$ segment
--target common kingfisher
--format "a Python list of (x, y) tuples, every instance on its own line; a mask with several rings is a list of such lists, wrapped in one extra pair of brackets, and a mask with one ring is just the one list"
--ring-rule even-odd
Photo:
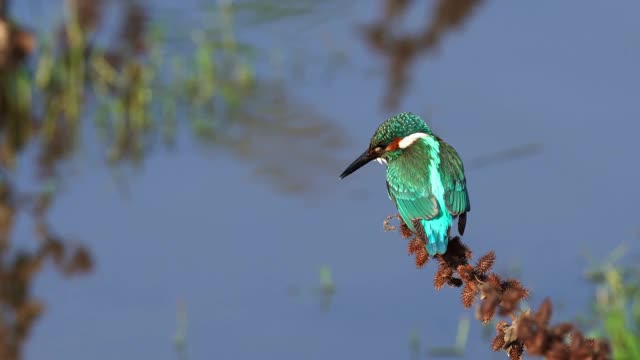
[(463, 235), (466, 224), (466, 214), (471, 210), (462, 160), (454, 148), (433, 133), (423, 119), (411, 112), (403, 112), (389, 118), (380, 125), (375, 132), (366, 151), (348, 166), (339, 177), (343, 179), (371, 161), (375, 160), (386, 165), (386, 181), (389, 198), (394, 202), (402, 219), (411, 231), (425, 242), (427, 251), (430, 255), (444, 254), (447, 249), (451, 227), (454, 220), (458, 219), (458, 232)]

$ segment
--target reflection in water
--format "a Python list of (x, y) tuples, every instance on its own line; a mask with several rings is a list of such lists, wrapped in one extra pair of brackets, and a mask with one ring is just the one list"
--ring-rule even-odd
[(320, 297), (321, 303), (321, 308), (323, 311), (327, 311), (330, 309), (333, 297), (336, 292), (336, 288), (335, 284), (333, 280), (332, 272), (329, 266), (323, 265), (319, 271), (320, 285), (317, 291)]
[[(289, 95), (280, 80), (254, 74), (252, 52), (239, 44), (234, 35), (234, 7), (222, 1), (213, 11), (216, 22), (215, 28), (203, 28), (189, 51), (177, 54), (168, 40), (172, 33), (163, 37), (161, 24), (152, 25), (141, 2), (112, 3), (108, 1), (74, 0), (65, 3), (67, 16), (54, 32), (47, 30), (36, 57), (28, 65), (25, 61), (35, 50), (35, 37), (10, 21), (4, 11), (0, 17), (0, 359), (19, 359), (24, 342), (35, 321), (44, 310), (43, 302), (31, 296), (33, 280), (48, 260), (64, 276), (90, 271), (93, 264), (89, 250), (55, 234), (47, 223), (46, 216), (54, 198), (57, 180), (68, 178), (59, 165), (78, 152), (89, 123), (96, 129), (109, 164), (116, 165), (123, 163), (140, 164), (148, 153), (159, 145), (174, 143), (179, 130), (184, 127), (191, 131), (195, 139), (231, 152), (234, 156), (252, 165), (257, 178), (267, 181), (275, 190), (286, 193), (299, 193), (311, 190), (318, 175), (338, 166), (336, 152), (345, 143), (335, 124)], [(40, 190), (30, 193), (22, 193), (15, 164), (26, 159), (23, 151), (29, 147), (35, 149), (37, 157), (33, 158)], [(37, 245), (33, 250), (19, 250), (11, 236), (16, 215), (21, 212), (30, 214)], [(325, 296), (334, 292), (325, 272), (321, 273), (321, 293)], [(106, 10), (113, 11), (116, 26), (105, 24)], [(185, 356), (184, 341), (175, 343), (181, 356)], [(113, 39), (105, 44), (96, 40), (103, 38)], [(6, 9), (7, 1), (0, 1), (0, 8)]]
[[(92, 259), (87, 249), (60, 237), (52, 231), (46, 221), (46, 214), (53, 196), (53, 187), (45, 182), (42, 190), (29, 193), (21, 192), (13, 180), (15, 166), (21, 152), (35, 139), (41, 125), (33, 111), (31, 85), (29, 81), (29, 70), (24, 63), (26, 57), (35, 49), (35, 37), (19, 25), (10, 20), (6, 13), (7, 1), (0, 1), (0, 115), (0, 359), (17, 359), (21, 357), (22, 347), (35, 322), (44, 311), (44, 304), (31, 293), (33, 281), (48, 261), (62, 274), (68, 276), (89, 271), (92, 267)], [(32, 250), (14, 247), (11, 238), (17, 216), (21, 212), (30, 215), (37, 244)], [(43, 142), (43, 147), (48, 149), (37, 159), (40, 165), (53, 160), (62, 153), (54, 146), (64, 142), (63, 140)]]
[[(31, 296), (32, 281), (47, 260), (64, 275), (88, 272), (93, 265), (89, 250), (61, 238), (51, 231), (45, 217), (55, 195), (55, 182), (62, 178), (69, 183), (59, 165), (79, 151), (82, 137), (95, 126), (108, 163), (115, 165), (124, 163), (141, 164), (148, 153), (161, 145), (173, 145), (180, 130), (189, 129), (194, 139), (228, 152), (251, 166), (257, 179), (265, 181), (277, 191), (289, 194), (305, 193), (315, 189), (322, 174), (331, 174), (338, 166), (337, 154), (347, 141), (336, 124), (308, 105), (300, 102), (284, 85), (282, 79), (254, 73), (256, 50), (236, 40), (234, 20), (235, 11), (251, 12), (259, 16), (250, 21), (260, 22), (317, 12), (316, 2), (282, 1), (218, 2), (212, 13), (215, 26), (200, 28), (185, 51), (182, 45), (178, 55), (169, 39), (176, 36), (172, 24), (154, 24), (141, 1), (113, 2), (102, 0), (74, 0), (65, 2), (67, 19), (54, 30), (42, 29), (46, 34), (31, 67), (23, 61), (36, 49), (35, 37), (8, 19), (3, 10), (0, 19), (0, 359), (18, 359), (22, 345), (35, 321), (44, 309), (43, 303)], [(368, 29), (369, 44), (391, 59), (388, 104), (397, 102), (408, 76), (408, 66), (417, 54), (434, 49), (444, 33), (460, 25), (480, 0), (438, 1), (430, 21), (421, 34), (398, 39), (391, 36), (390, 24), (403, 13), (409, 1), (385, 0), (387, 19)], [(14, 180), (15, 163), (25, 158), (24, 151), (29, 145), (36, 150), (35, 166), (42, 190), (25, 194)], [(31, 215), (37, 247), (29, 251), (18, 251), (10, 236), (16, 216), (20, 211)], [(336, 290), (330, 268), (321, 267), (319, 292), (322, 309), (328, 309)], [(108, 26), (104, 18), (108, 9), (116, 20)], [(6, 9), (8, 1), (0, 0), (0, 9)], [(343, 5), (337, 2), (332, 14)]]
[(434, 2), (433, 10), (429, 12), (429, 16), (425, 16), (426, 21), (422, 29), (417, 32), (396, 37), (396, 27), (402, 16), (408, 14), (412, 2), (407, 0), (383, 0), (384, 12), (382, 19), (367, 27), (365, 33), (366, 39), (369, 45), (383, 56), (388, 58), (387, 75), (389, 79), (385, 103), (388, 108), (396, 108), (404, 92), (409, 78), (411, 64), (422, 54), (428, 54), (437, 49), (446, 34), (462, 26), (470, 17), (475, 9), (482, 4), (482, 0), (458, 0), (454, 1), (440, 0)]
[(188, 318), (187, 307), (184, 302), (180, 301), (177, 305), (177, 328), (173, 338), (174, 344), (179, 360), (188, 360), (187, 345), (187, 332)]
[[(318, 273), (319, 284), (311, 288), (309, 292), (311, 296), (319, 301), (320, 309), (323, 312), (330, 311), (333, 299), (336, 293), (336, 286), (333, 280), (333, 275), (331, 269), (328, 265), (322, 265), (319, 270)], [(286, 292), (289, 297), (296, 298), (306, 293), (300, 286), (294, 285), (287, 286)]]
[(243, 107), (234, 112), (216, 141), (230, 150), (233, 154), (247, 162), (253, 164), (254, 174), (266, 180), (277, 189), (286, 193), (299, 193), (308, 192), (314, 189), (316, 179), (324, 174), (331, 174), (334, 169), (339, 166), (338, 152), (346, 143), (345, 138), (333, 122), (307, 106), (293, 101), (286, 94), (282, 84), (276, 83), (259, 83), (247, 96), (247, 101)]
[(470, 160), (467, 167), (469, 169), (479, 169), (498, 163), (503, 163), (509, 161), (539, 154), (543, 148), (543, 144), (540, 142), (533, 142), (511, 147), (506, 149), (482, 156), (477, 157)]
[[(34, 298), (31, 292), (33, 281), (45, 263), (50, 262), (62, 274), (66, 276), (84, 273), (91, 270), (93, 264), (89, 251), (84, 247), (62, 238), (50, 230), (45, 218), (45, 213), (52, 195), (50, 191), (31, 194), (20, 194), (7, 178), (3, 176), (0, 186), (0, 305), (0, 359), (20, 359), (22, 345), (27, 338), (34, 323), (43, 312), (44, 306), (41, 300)], [(31, 215), (37, 242), (36, 250), (12, 249), (9, 235), (12, 231), (16, 215), (20, 210)]]
[(459, 321), (458, 326), (457, 333), (455, 339), (455, 344), (451, 346), (440, 346), (431, 348), (427, 351), (430, 357), (464, 357), (470, 326), (470, 320), (468, 315), (463, 315)]

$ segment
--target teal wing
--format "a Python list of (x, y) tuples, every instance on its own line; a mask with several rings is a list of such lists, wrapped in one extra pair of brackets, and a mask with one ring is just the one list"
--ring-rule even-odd
[(403, 163), (403, 160), (397, 159), (387, 167), (387, 188), (389, 196), (396, 206), (402, 218), (407, 225), (414, 230), (413, 221), (419, 219), (428, 220), (438, 216), (440, 209), (435, 197), (432, 192), (429, 182), (429, 178), (428, 161), (418, 161), (414, 164)]
[(460, 215), (470, 211), (470, 203), (468, 195), (465, 175), (462, 161), (455, 149), (443, 141), (440, 141), (440, 166), (439, 170), (444, 190), (444, 197), (447, 210), (454, 216)]

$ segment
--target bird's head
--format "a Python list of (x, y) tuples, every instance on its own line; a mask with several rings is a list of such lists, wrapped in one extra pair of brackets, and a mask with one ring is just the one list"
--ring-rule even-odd
[(368, 149), (347, 167), (340, 176), (341, 179), (349, 175), (368, 163), (373, 160), (377, 160), (382, 163), (386, 163), (394, 158), (401, 153), (418, 139), (427, 135), (433, 135), (427, 124), (418, 116), (409, 112), (404, 112), (393, 116), (382, 123), (375, 132), (370, 142)]

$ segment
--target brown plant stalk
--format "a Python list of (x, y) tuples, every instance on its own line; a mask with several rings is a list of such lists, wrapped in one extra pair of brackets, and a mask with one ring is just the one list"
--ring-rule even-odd
[(574, 324), (568, 322), (550, 325), (552, 306), (550, 299), (546, 298), (536, 311), (519, 311), (519, 302), (528, 297), (529, 292), (517, 279), (503, 279), (491, 270), (496, 257), (493, 251), (482, 256), (472, 265), (472, 252), (457, 236), (450, 239), (447, 251), (444, 255), (431, 256), (427, 253), (424, 241), (415, 236), (398, 216), (391, 216), (384, 220), (385, 231), (396, 230), (389, 222), (394, 217), (400, 220), (399, 232), (403, 238), (408, 240), (408, 253), (414, 256), (416, 267), (421, 268), (433, 257), (439, 264), (434, 279), (434, 287), (438, 290), (446, 286), (461, 288), (461, 300), (464, 307), (469, 309), (479, 298), (478, 317), (483, 324), (487, 324), (497, 315), (508, 320), (497, 322), (496, 335), (492, 341), (491, 346), (494, 351), (504, 350), (512, 360), (521, 359), (525, 351), (530, 355), (538, 355), (550, 360), (600, 360), (611, 359), (611, 352), (608, 342), (602, 339), (587, 339)]

